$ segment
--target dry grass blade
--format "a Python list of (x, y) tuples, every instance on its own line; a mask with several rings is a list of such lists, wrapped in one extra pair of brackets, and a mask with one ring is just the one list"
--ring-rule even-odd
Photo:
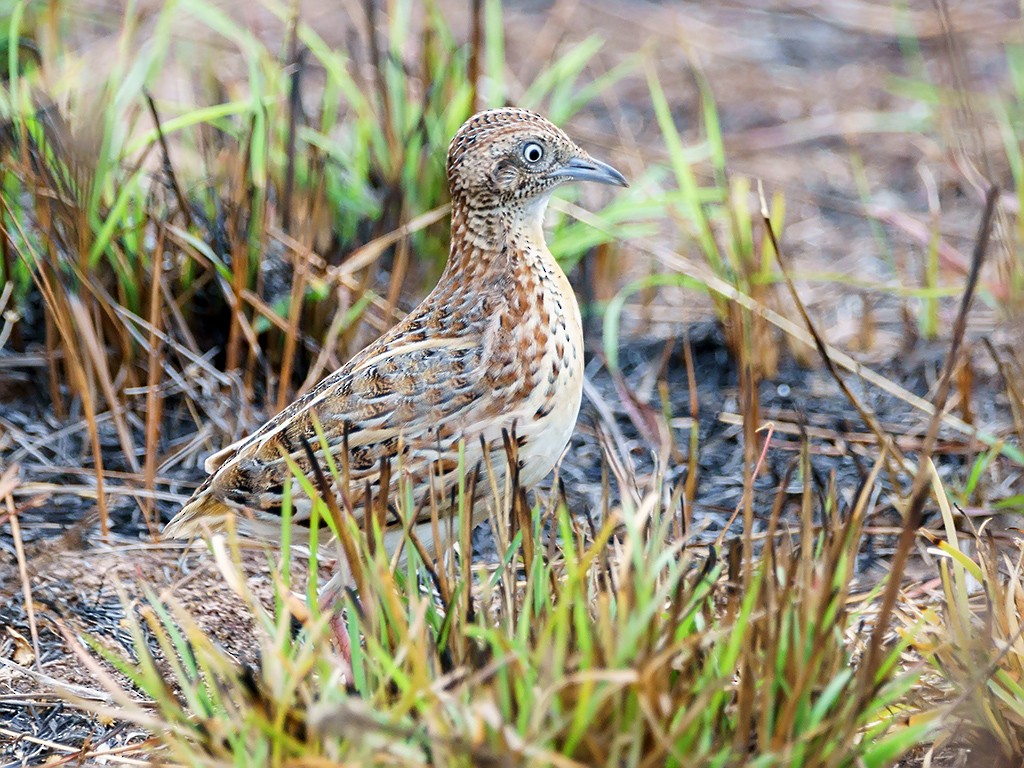
[[(941, 418), (953, 383), (953, 376), (959, 364), (960, 351), (967, 328), (967, 317), (970, 311), (987, 250), (998, 197), (998, 188), (992, 186), (986, 191), (984, 208), (972, 256), (970, 268), (953, 327), (949, 351), (935, 393), (933, 403), (934, 410), (930, 420), (922, 451), (922, 457), (931, 459), (941, 422)], [(915, 478), (907, 513), (908, 517), (915, 517), (919, 514), (930, 486), (930, 479), (927, 473), (919, 471)]]
[(296, 253), (295, 255), (287, 321), (279, 382), (278, 394), (276, 407), (279, 412), (287, 406), (291, 392), (291, 380), (299, 339), (302, 333), (300, 324), (304, 302), (303, 299), (307, 283), (304, 254)]
[(285, 139), (286, 158), (285, 179), (283, 197), (282, 229), (286, 232), (291, 232), (292, 205), (295, 191), (297, 125), (302, 108), (301, 99), (301, 83), (306, 61), (306, 48), (299, 49), (298, 32), (298, 19), (297, 10), (293, 9), (293, 16), (289, 24), (288, 49), (288, 66), (290, 73), (287, 132)]
[(115, 390), (112, 376), (108, 366), (110, 357), (97, 335), (97, 330), (88, 314), (84, 304), (76, 295), (68, 294), (67, 298), (71, 321), (81, 340), (79, 347), (88, 354), (82, 358), (89, 364), (89, 370), (98, 381), (105, 397), (125, 460), (133, 471), (138, 472), (140, 468), (138, 462), (137, 453), (121, 407), (121, 402)]
[(763, 188), (759, 182), (758, 193), (762, 220), (778, 265), (793, 301), (796, 306), (817, 350), (829, 373), (847, 399), (854, 407), (864, 422), (874, 434), (879, 445), (885, 446), (897, 457), (900, 464), (907, 467), (907, 461), (892, 440), (879, 423), (876, 416), (852, 391), (836, 367), (829, 349), (806, 310), (784, 261), (780, 245), (775, 234)]
[(35, 610), (24, 545), (18, 514), (12, 495), (19, 482), (18, 478), (20, 467), (16, 464), (12, 464), (0, 476), (0, 499), (4, 500), (7, 512), (6, 516), (12, 530), (25, 610), (28, 619), (33, 651), (33, 661), (37, 669), (41, 668), (41, 657), (38, 626), (36, 621)]
[(393, 230), (374, 239), (352, 252), (340, 266), (329, 268), (327, 276), (328, 280), (340, 280), (370, 266), (386, 252), (390, 247), (404, 238), (441, 220), (450, 213), (450, 204), (445, 204), (412, 219)]
[[(353, 538), (352, 531), (348, 524), (352, 516), (347, 494), (344, 502), (346, 506), (344, 511), (338, 501), (338, 496), (334, 491), (309, 440), (302, 434), (301, 441), (306, 458), (314, 474), (315, 486), (330, 515), (333, 530), (337, 536), (347, 561), (346, 565), (353, 577), (357, 590), (361, 593), (365, 588), (365, 576), (356, 542)], [(321, 449), (330, 455), (330, 449), (323, 434), (321, 426), (316, 419), (315, 424), (320, 441)], [(346, 460), (343, 470), (347, 476), (348, 468)], [(349, 488), (349, 484), (345, 483), (338, 487)], [(368, 507), (366, 513), (370, 515), (371, 511)], [(293, 466), (292, 472), (296, 471), (297, 467)], [(337, 481), (336, 477), (331, 479)]]
[(156, 106), (151, 95), (147, 92), (144, 93), (145, 100), (156, 129), (162, 155), (163, 171), (174, 192), (178, 205), (179, 211), (183, 217), (185, 228), (190, 227), (192, 223), (190, 207), (182, 190), (170, 159), (170, 150)]
[[(960, 347), (966, 330), (966, 322), (977, 285), (978, 276), (986, 254), (998, 190), (991, 186), (986, 195), (986, 202), (974, 248), (970, 270), (954, 326), (950, 349), (935, 396), (933, 414), (904, 516), (904, 523), (890, 569), (890, 580), (883, 595), (867, 652), (868, 665), (864, 669), (872, 669), (880, 657), (883, 642), (901, 585), (900, 580), (919, 528), (926, 499), (931, 488), (931, 478), (934, 471), (931, 461), (941, 416), (951, 387), (952, 377), (958, 361)], [(865, 696), (870, 688), (865, 685)]]
[[(156, 248), (154, 254), (154, 275), (151, 283), (149, 325), (149, 357), (147, 373), (146, 414), (145, 434), (146, 448), (144, 467), (145, 489), (154, 490), (159, 450), (159, 427), (163, 410), (163, 399), (160, 395), (160, 377), (165, 365), (163, 344), (161, 339), (160, 328), (162, 320), (161, 303), (162, 293), (160, 289), (163, 281), (161, 266), (164, 255), (165, 231), (162, 227), (159, 232)], [(155, 506), (147, 502), (143, 507), (146, 521), (155, 540), (158, 533), (158, 520), (154, 518)]]
[[(76, 299), (62, 290), (53, 273), (43, 265), (38, 253), (34, 250), (8, 204), (5, 196), (0, 195), (0, 204), (14, 222), (26, 250), (18, 254), (27, 262), (39, 266), (33, 277), (49, 309), (47, 316), (51, 321), (56, 333), (65, 341), (66, 356), (65, 367), (81, 397), (90, 439), (96, 475), (96, 497), (100, 520), (101, 535), (106, 539), (109, 535), (109, 516), (103, 486), (103, 456), (98, 428), (98, 415), (94, 395), (94, 387), (89, 374), (90, 368), (82, 356), (75, 340), (79, 338), (75, 330), (73, 303)], [(59, 400), (59, 386), (54, 392)], [(51, 368), (51, 374), (54, 375), (55, 368)], [(86, 322), (92, 323), (87, 317)]]

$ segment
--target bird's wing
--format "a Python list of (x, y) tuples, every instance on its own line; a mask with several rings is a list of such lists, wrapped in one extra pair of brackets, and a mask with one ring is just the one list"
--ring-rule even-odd
[[(483, 457), (482, 439), (490, 452), (501, 452), (501, 429), (510, 427), (516, 414), (515, 401), (523, 397), (514, 344), (496, 314), (487, 322), (485, 313), (477, 329), (463, 327), (456, 337), (427, 332), (413, 315), (232, 449), (231, 455), (216, 454), (220, 465), (165, 529), (167, 537), (188, 537), (206, 528), (218, 529), (226, 516), (240, 509), (264, 523), (266, 536), (274, 536), (286, 483), (293, 476), (285, 456), (316, 486), (315, 473), (303, 442), (308, 442), (324, 475), (331, 480), (324, 442), (340, 473), (344, 467), (350, 482), (346, 491), (356, 511), (362, 513), (361, 496), (368, 485), (377, 493), (383, 461), (389, 461), (392, 489), (402, 476), (412, 482), (415, 499), (422, 501), (425, 492), (458, 474), (459, 444), (463, 440), (463, 466), (470, 472)], [(304, 497), (300, 484), (292, 480), (293, 518), (298, 524), (309, 517), (309, 505), (298, 502)], [(326, 440), (317, 435), (317, 424)]]

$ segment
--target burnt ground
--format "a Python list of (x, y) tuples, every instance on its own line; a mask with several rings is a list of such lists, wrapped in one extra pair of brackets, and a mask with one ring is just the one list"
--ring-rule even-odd
[[(825, 272), (873, 282), (918, 285), (925, 245), (913, 224), (929, 221), (929, 184), (934, 183), (942, 214), (944, 283), (961, 285), (980, 208), (978, 193), (949, 166), (960, 125), (946, 113), (927, 114), (897, 84), (915, 72), (888, 4), (811, 2), (651, 3), (638, 0), (561, 0), (508, 3), (508, 55), (522, 83), (564, 46), (595, 31), (608, 41), (596, 63), (605, 70), (645, 48), (662, 81), (685, 141), (699, 141), (699, 97), (689, 57), (699, 59), (718, 103), (732, 173), (760, 178), (788, 198), (786, 245), (796, 273)], [(111, 544), (99, 543), (90, 453), (84, 425), (75, 412), (61, 421), (38, 393), (45, 390), (36, 349), (21, 358), (0, 349), (0, 470), (16, 460), (22, 469), (15, 496), (41, 634), (41, 671), (46, 676), (94, 690), (96, 681), (67, 653), (54, 619), (126, 647), (123, 605), (115, 584), (137, 598), (143, 585), (168, 589), (241, 661), (254, 662), (250, 628), (235, 608), (236, 600), (204, 553), (152, 547), (127, 466), (110, 422), (102, 423), (113, 535)], [(657, 404), (659, 379), (667, 382), (676, 453), (663, 466), (669, 485), (684, 481), (691, 405), (682, 345), (686, 334), (693, 349), (700, 439), (698, 495), (688, 511), (696, 537), (707, 542), (718, 535), (741, 498), (744, 454), (738, 373), (707, 302), (682, 292), (664, 291), (630, 304), (621, 354), (623, 380), (617, 384), (601, 361), (599, 322), (588, 327), (588, 377), (597, 396), (587, 401), (561, 472), (574, 513), (600, 513), (603, 433), (632, 468), (638, 483), (649, 482), (658, 445), (643, 427), (644, 406), (626, 406), (632, 396)], [(760, 384), (761, 419), (778, 423), (754, 499), (758, 517), (763, 519), (787, 476), (794, 509), (802, 484), (787, 473), (799, 454), (801, 426), (809, 433), (815, 489), (834, 484), (847, 501), (877, 456), (862, 420), (818, 361), (806, 366), (784, 352), (776, 375)], [(0, 538), (0, 765), (33, 765), (67, 747), (121, 745), (144, 737), (118, 724), (103, 724), (62, 702), (24, 661), (29, 633), (10, 525), (2, 525)], [(949, 342), (921, 342), (903, 313), (916, 309), (886, 291), (808, 280), (800, 294), (830, 340), (850, 351), (869, 338), (855, 354), (893, 382), (922, 397), (931, 396)], [(666, 161), (642, 72), (621, 82), (608, 97), (575, 117), (570, 129), (590, 147), (606, 150), (631, 178), (642, 179), (646, 163)], [(969, 400), (972, 420), (995, 434), (1012, 435), (1006, 388), (981, 342), (987, 337), (1000, 349), (1015, 349), (1014, 327), (989, 310), (980, 300), (968, 339), (974, 375)], [(1006, 86), (1000, 42), (1018, 8), (1013, 2), (951, 4), (969, 81), (982, 92)], [(201, 480), (204, 454), (230, 440), (215, 433), (161, 470), (156, 507), (166, 521)], [(927, 418), (900, 399), (844, 373), (846, 379), (912, 456), (927, 427)], [(908, 3), (928, 73), (940, 82), (953, 82), (947, 46), (930, 3)], [(861, 567), (884, 567), (898, 515), (883, 492), (869, 523)], [(942, 433), (938, 466), (952, 488), (960, 487), (980, 447), (948, 429)], [(1022, 492), (1020, 467), (996, 462), (984, 493), (995, 500)], [(195, 423), (172, 410), (162, 429), (165, 446), (189, 446), (195, 436)], [(312, 2), (307, 15), (331, 44), (343, 45), (351, 30)], [(618, 282), (663, 270), (664, 265), (625, 246)], [(214, 388), (220, 412), (254, 427), (261, 414)], [(607, 297), (607, 286), (580, 268), (570, 276), (582, 299)], [(268, 595), (260, 557), (251, 559), (251, 583)], [(1010, 179), (1004, 164), (990, 154), (992, 173), (1004, 187)], [(477, 537), (477, 557), (486, 558), (492, 547), (485, 533)], [(87, 34), (115, 35), (118, 24), (106, 21)], [(952, 299), (942, 305), (946, 329), (956, 306)], [(857, 186), (857, 166), (862, 166), (869, 200)], [(246, 8), (255, 28), (265, 22), (258, 9)], [(887, 491), (909, 480), (886, 476)], [(130, 425), (142, 445), (140, 421)], [(95, 11), (110, 4), (82, 3)], [(684, 257), (699, 260), (684, 243)], [(884, 248), (873, 226), (884, 230)]]

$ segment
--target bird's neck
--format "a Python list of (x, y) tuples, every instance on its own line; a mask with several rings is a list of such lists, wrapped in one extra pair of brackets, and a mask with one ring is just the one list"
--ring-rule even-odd
[(448, 260), (442, 281), (451, 280), (464, 284), (480, 279), (497, 279), (515, 267), (519, 257), (550, 257), (543, 235), (543, 218), (548, 200), (545, 195), (521, 204), (489, 207), (477, 206), (457, 198), (452, 202), (451, 245)]

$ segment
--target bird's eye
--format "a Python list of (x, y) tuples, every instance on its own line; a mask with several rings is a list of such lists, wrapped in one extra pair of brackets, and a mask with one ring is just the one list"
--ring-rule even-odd
[(522, 151), (523, 158), (529, 163), (534, 164), (540, 161), (544, 155), (544, 148), (539, 144), (535, 142), (530, 142), (525, 144)]

